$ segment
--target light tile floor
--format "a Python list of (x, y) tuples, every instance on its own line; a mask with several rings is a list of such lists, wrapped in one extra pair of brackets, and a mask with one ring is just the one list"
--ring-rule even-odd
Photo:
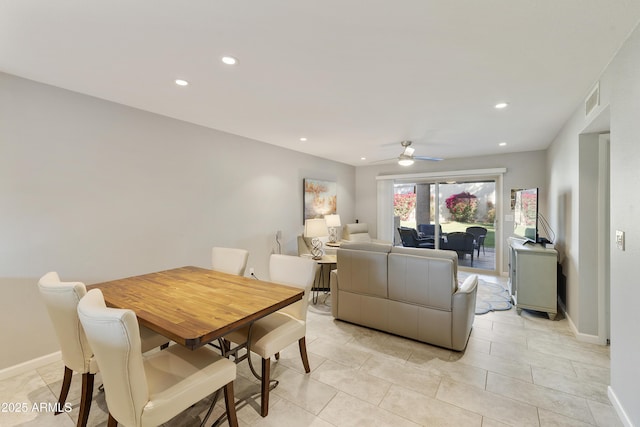
[[(339, 426), (484, 426), (622, 426), (607, 398), (607, 385), (609, 381), (609, 348), (576, 341), (565, 318), (549, 321), (545, 314), (524, 311), (520, 317), (513, 310), (477, 315), (466, 352), (455, 352), (334, 320), (322, 294), (319, 305), (309, 307), (307, 343), (312, 373), (304, 374), (296, 344), (282, 351), (280, 360), (272, 363), (272, 376), (281, 383), (272, 391), (269, 416), (263, 419), (259, 415), (259, 389), (246, 364), (239, 365), (235, 386), (236, 398), (245, 400), (237, 404), (239, 423), (244, 426)], [(0, 401), (18, 403), (56, 402), (64, 366), (59, 362), (0, 382)], [(70, 413), (54, 416), (49, 412), (0, 412), (0, 426), (74, 426), (77, 419), (81, 379), (75, 376), (69, 398), (74, 407)], [(209, 404), (204, 401), (168, 422), (166, 426), (198, 426)], [(105, 426), (107, 417), (104, 393), (95, 390), (89, 426)], [(211, 421), (224, 413), (222, 402), (218, 402)], [(487, 281), (505, 283), (503, 278), (481, 276)], [(102, 384), (98, 373), (95, 384)]]

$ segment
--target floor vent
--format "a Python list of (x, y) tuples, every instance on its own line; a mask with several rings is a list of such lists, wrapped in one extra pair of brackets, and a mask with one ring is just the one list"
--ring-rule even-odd
[(585, 102), (585, 116), (587, 116), (598, 106), (600, 102), (599, 95), (599, 81), (590, 93)]

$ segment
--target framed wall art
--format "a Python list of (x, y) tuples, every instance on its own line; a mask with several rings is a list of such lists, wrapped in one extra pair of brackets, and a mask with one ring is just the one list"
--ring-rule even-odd
[(326, 215), (336, 213), (337, 191), (337, 187), (336, 182), (316, 179), (305, 178), (303, 181), (304, 188), (303, 207), (304, 211), (303, 220), (314, 218), (322, 218)]

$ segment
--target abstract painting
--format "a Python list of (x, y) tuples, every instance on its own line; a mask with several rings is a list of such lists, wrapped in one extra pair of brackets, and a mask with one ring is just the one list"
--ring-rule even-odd
[(314, 218), (323, 218), (325, 214), (336, 214), (337, 189), (336, 182), (314, 179), (304, 178), (304, 220)]

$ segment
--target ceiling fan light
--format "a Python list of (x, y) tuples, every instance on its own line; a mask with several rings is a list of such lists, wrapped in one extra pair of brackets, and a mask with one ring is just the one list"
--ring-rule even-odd
[(401, 158), (398, 160), (398, 164), (402, 166), (411, 166), (414, 162), (414, 160), (410, 158)]

